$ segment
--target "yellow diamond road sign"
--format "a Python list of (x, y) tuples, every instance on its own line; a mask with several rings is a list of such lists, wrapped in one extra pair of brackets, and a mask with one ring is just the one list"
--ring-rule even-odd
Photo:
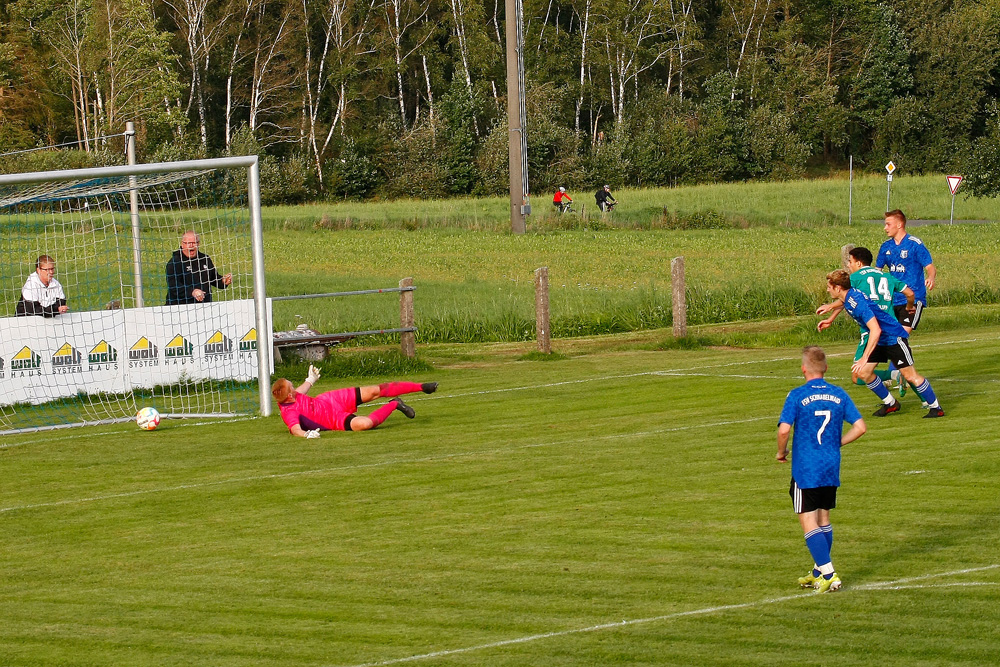
[(891, 161), (884, 167), (889, 175), (892, 175), (896, 168), (895, 164)]

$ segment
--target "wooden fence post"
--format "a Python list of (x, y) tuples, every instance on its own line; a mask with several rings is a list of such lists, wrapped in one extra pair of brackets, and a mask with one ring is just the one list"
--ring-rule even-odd
[(684, 256), (674, 258), (671, 262), (672, 296), (673, 336), (678, 339), (687, 336), (687, 314), (685, 290)]
[[(415, 323), (413, 291), (411, 290), (400, 292), (400, 328), (414, 327)], [(401, 335), (401, 350), (404, 355), (409, 358), (415, 358), (415, 332), (403, 332)], [(407, 277), (399, 281), (399, 288), (413, 287), (413, 277)]]
[(841, 251), (842, 253), (842, 268), (847, 271), (849, 271), (849, 262), (851, 258), (849, 253), (856, 247), (852, 244), (847, 244), (842, 247)]
[(546, 354), (551, 353), (550, 341), (549, 314), (548, 267), (541, 267), (535, 270), (535, 291), (536, 325), (538, 348), (539, 352)]

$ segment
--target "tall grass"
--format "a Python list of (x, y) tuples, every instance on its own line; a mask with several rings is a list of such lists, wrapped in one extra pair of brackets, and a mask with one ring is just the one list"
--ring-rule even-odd
[[(749, 229), (564, 231), (517, 236), (452, 229), (403, 231), (391, 230), (296, 231), (268, 232), (265, 239), (269, 295), (306, 294), (397, 285), (401, 277), (412, 276), (418, 288), (415, 297), (419, 341), (514, 341), (534, 339), (533, 271), (540, 266), (549, 267), (552, 332), (557, 337), (619, 332), (671, 326), (670, 263), (673, 257), (685, 256), (689, 323), (704, 324), (811, 314), (826, 298), (824, 275), (840, 265), (840, 247), (848, 242), (876, 249), (885, 238), (880, 224), (754, 227)], [(933, 306), (1000, 302), (1000, 267), (995, 260), (998, 224), (931, 226), (914, 228), (932, 250), (939, 282), (929, 297)], [(394, 327), (398, 322), (398, 296), (386, 295), (278, 302), (274, 306), (276, 325), (281, 330), (305, 322), (326, 333)], [(389, 336), (364, 342), (389, 342)]]
[[(536, 193), (532, 199), (533, 213), (528, 219), (528, 230), (547, 231), (568, 228), (606, 228), (649, 229), (714, 225), (724, 220), (731, 226), (840, 224), (849, 221), (850, 182), (846, 173), (834, 177), (802, 181), (700, 185), (675, 188), (626, 189), (615, 192), (621, 204), (610, 216), (602, 217), (596, 209), (591, 192), (573, 193), (581, 214), (561, 216), (553, 210), (549, 193)], [(267, 208), (264, 213), (265, 226), (271, 230), (292, 229), (459, 229), (502, 232), (510, 230), (508, 198), (502, 196), (440, 200), (410, 200), (328, 203)], [(891, 206), (901, 208), (913, 219), (949, 219), (951, 200), (944, 175), (903, 176), (893, 180)], [(856, 174), (853, 184), (853, 223), (881, 219), (886, 203), (886, 182), (883, 176)], [(1000, 220), (1000, 200), (969, 197), (959, 193), (954, 213), (959, 220)]]

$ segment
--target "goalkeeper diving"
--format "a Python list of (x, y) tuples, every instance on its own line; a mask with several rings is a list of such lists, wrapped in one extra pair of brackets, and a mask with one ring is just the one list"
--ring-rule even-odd
[[(377, 385), (344, 388), (324, 392), (314, 397), (307, 394), (320, 377), (320, 370), (310, 364), (308, 376), (297, 388), (287, 379), (282, 378), (273, 383), (271, 392), (279, 406), (282, 419), (294, 437), (319, 438), (321, 431), (361, 431), (373, 429), (383, 423), (391, 413), (398, 410), (412, 420), (415, 416), (415, 411), (398, 397), (403, 394), (421, 392), (430, 394), (436, 391), (438, 383), (434, 382), (419, 383), (402, 381), (388, 382)], [(393, 398), (366, 416), (355, 414), (358, 406), (378, 398)]]

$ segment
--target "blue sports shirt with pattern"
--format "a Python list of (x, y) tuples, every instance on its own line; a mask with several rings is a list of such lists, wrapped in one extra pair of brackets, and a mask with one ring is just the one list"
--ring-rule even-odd
[(792, 476), (799, 488), (813, 488), (840, 485), (841, 442), (843, 422), (853, 424), (862, 418), (857, 408), (845, 390), (820, 378), (811, 380), (788, 393), (778, 422), (793, 426), (791, 454), (792, 458)]
[(855, 288), (850, 288), (844, 296), (844, 309), (865, 331), (869, 331), (867, 323), (874, 316), (882, 330), (877, 345), (882, 346), (888, 346), (896, 344), (900, 338), (908, 338), (908, 334), (896, 319), (894, 315), (883, 311), (874, 304), (861, 292)]
[[(916, 301), (926, 305), (926, 286), (924, 280), (924, 268), (933, 263), (930, 252), (919, 238), (906, 234), (899, 244), (891, 238), (887, 240), (880, 246), (875, 265), (879, 268), (888, 266), (890, 273), (914, 291)], [(896, 293), (893, 298), (893, 305), (906, 304), (906, 297), (901, 293)]]

